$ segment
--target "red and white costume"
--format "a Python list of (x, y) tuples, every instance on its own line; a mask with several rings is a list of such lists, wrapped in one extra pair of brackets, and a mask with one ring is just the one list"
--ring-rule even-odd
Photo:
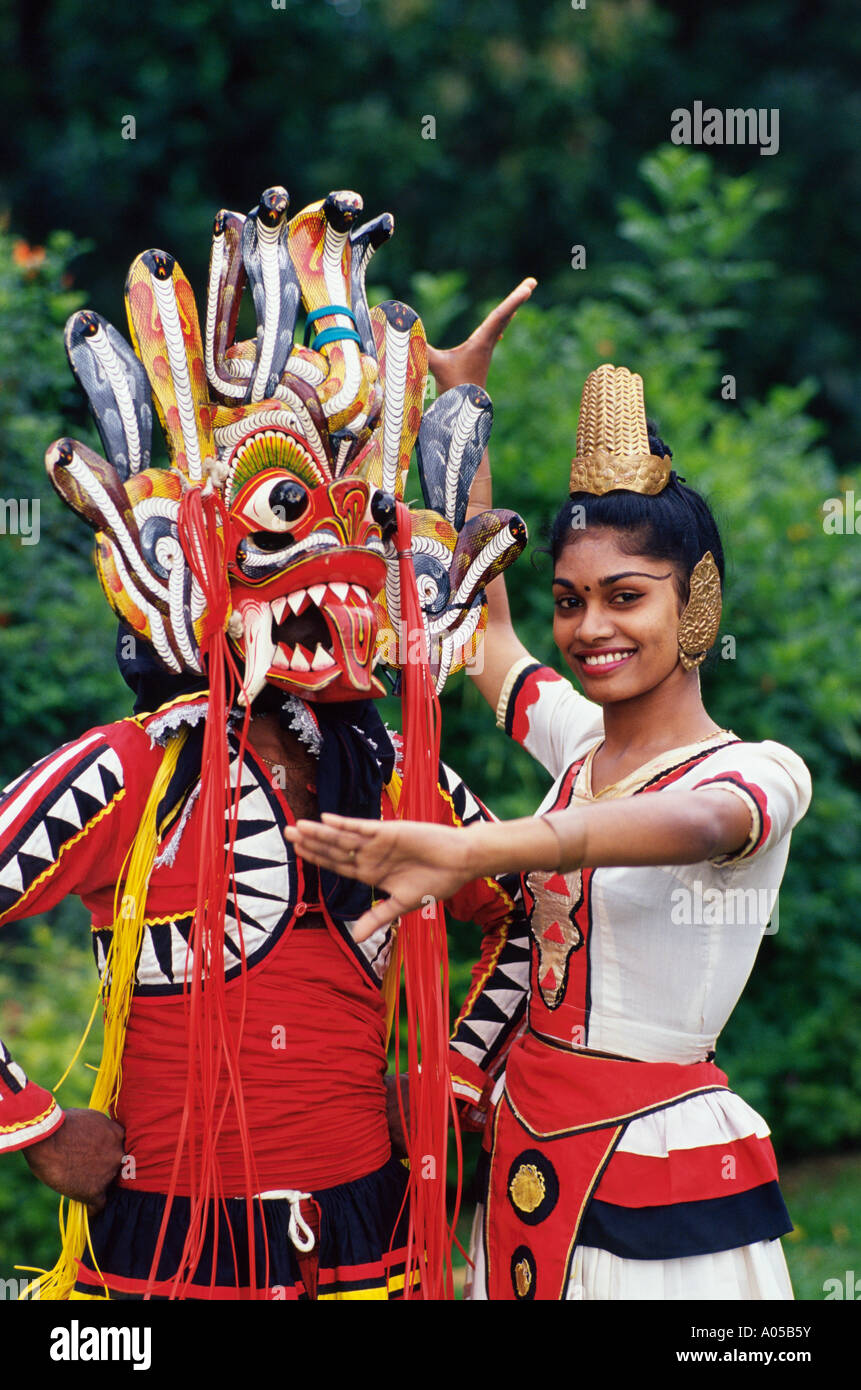
[[(492, 1148), (488, 1207), (479, 1213), (473, 1298), (791, 1298), (792, 1294), (778, 1237), (789, 1229), (766, 1123), (737, 1095), (712, 1060), (719, 1035), (741, 993), (774, 910), (793, 828), (810, 803), (810, 778), (801, 759), (777, 743), (748, 744), (724, 730), (704, 741), (666, 752), (594, 799), (647, 795), (665, 788), (708, 796), (714, 788), (734, 792), (750, 810), (751, 834), (741, 852), (712, 862), (681, 866), (589, 869), (524, 875), (523, 890), (532, 932), (528, 972), (522, 951), (489, 936), (453, 1041), (477, 1081), (479, 1072), (500, 1078), (484, 1086), (491, 1114), (485, 1146)], [(502, 691), (497, 721), (557, 779), (538, 813), (593, 799), (589, 769), (603, 732), (601, 710), (578, 694), (568, 681), (529, 658), (513, 666)], [(498, 977), (507, 970), (511, 986), (504, 1003)], [(496, 982), (492, 1015), (486, 996)]]
[[(386, 1017), (381, 987), (393, 940), (388, 928), (357, 945), (346, 921), (333, 918), (319, 898), (316, 868), (298, 859), (282, 833), (296, 813), (264, 764), (249, 747), (241, 769), (242, 787), (234, 854), (235, 876), (227, 906), (224, 963), (231, 1023), (239, 1038), (245, 1114), (259, 1192), (267, 1197), (268, 1265), (256, 1272), (257, 1298), (304, 1299), (308, 1294), (288, 1223), (297, 1206), (288, 1194), (309, 1194), (321, 1212), (317, 1296), (321, 1299), (398, 1297), (403, 1292), (405, 1225), (394, 1240), (407, 1172), (392, 1156), (386, 1116)], [(188, 941), (195, 903), (200, 804), (193, 786), (162, 839), (149, 885), (145, 928), (123, 1056), (122, 1085), (114, 1116), (125, 1126), (128, 1164), (90, 1230), (99, 1268), (113, 1297), (144, 1292), (179, 1141), (188, 1066), (188, 995), (183, 993)], [(185, 697), (152, 714), (97, 728), (44, 759), (10, 786), (0, 799), (0, 923), (45, 911), (70, 893), (80, 896), (91, 913), (94, 949), (100, 973), (113, 926), (115, 888), (168, 739), (183, 722), (193, 723), (205, 713), (206, 697)], [(227, 1100), (217, 1141), (221, 1185), (231, 1217), (222, 1227), (217, 1261), (205, 1259), (186, 1296), (209, 1299), (249, 1296), (242, 1274), (245, 1211), (241, 1127), (234, 1102)], [(0, 1042), (0, 1150), (21, 1148), (45, 1138), (65, 1117), (51, 1094), (27, 1078)], [(448, 905), (459, 920), (479, 920), (490, 934), (504, 940), (518, 911), (511, 897), (491, 879), (466, 886)], [(196, 1185), (184, 1153), (157, 1297), (167, 1289)], [(440, 819), (456, 825), (488, 815), (455, 773), (440, 765)], [(79, 1289), (99, 1293), (104, 1285), (86, 1255), (79, 1271)], [(240, 771), (235, 734), (230, 734), (233, 786)], [(234, 912), (234, 888), (242, 925), (242, 950)], [(393, 816), (392, 802), (384, 794), (382, 814)]]

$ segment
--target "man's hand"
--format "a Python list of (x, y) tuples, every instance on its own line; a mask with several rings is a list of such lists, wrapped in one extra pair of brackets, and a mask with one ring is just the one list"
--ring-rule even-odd
[(23, 1153), (34, 1175), (44, 1184), (68, 1198), (87, 1204), (91, 1214), (104, 1208), (106, 1191), (119, 1172), (123, 1157), (124, 1129), (116, 1122), (97, 1110), (72, 1108), (65, 1111), (65, 1119), (62, 1125), (45, 1139), (24, 1149)]
[(489, 367), (494, 349), (517, 310), (531, 295), (538, 282), (532, 277), (526, 279), (495, 308), (462, 344), (452, 349), (441, 350), (428, 345), (428, 364), (440, 393), (454, 386), (470, 383), (485, 388)]

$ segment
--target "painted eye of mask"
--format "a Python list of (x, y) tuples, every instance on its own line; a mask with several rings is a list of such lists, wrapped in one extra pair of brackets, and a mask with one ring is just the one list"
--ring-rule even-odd
[(287, 525), (300, 519), (309, 508), (309, 492), (297, 479), (286, 478), (277, 482), (268, 492), (268, 497), (264, 495), (265, 489), (261, 488), (243, 509), (247, 520), (258, 520), (266, 525), (268, 529), (251, 532), (249, 538), (258, 549), (269, 552), (281, 551), (294, 542), (292, 532), (284, 529)]
[(239, 510), (238, 515), (246, 524), (260, 528), (260, 533), (267, 534), (267, 540), (259, 542), (256, 533), (253, 539), (264, 548), (273, 548), (271, 540), (276, 537), (279, 543), (275, 548), (283, 547), (287, 529), (303, 517), (309, 510), (309, 492), (296, 478), (282, 477), (273, 485), (271, 479), (264, 480), (247, 498)]
[(309, 498), (307, 489), (295, 479), (287, 478), (278, 482), (269, 493), (268, 503), (276, 519), (285, 522), (296, 521), (304, 512), (308, 505)]

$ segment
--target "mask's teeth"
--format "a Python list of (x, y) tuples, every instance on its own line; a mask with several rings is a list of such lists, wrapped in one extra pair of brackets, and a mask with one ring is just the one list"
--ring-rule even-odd
[(345, 582), (332, 582), (328, 586), (336, 596), (338, 600), (342, 602), (346, 601), (350, 585)]
[(333, 659), (329, 653), (325, 651), (321, 644), (317, 643), (311, 667), (312, 670), (321, 670), (330, 668), (335, 664)]
[(326, 590), (326, 584), (319, 584), (308, 589), (308, 593), (315, 605), (319, 607)]
[(271, 606), (273, 616), (276, 624), (280, 624), (284, 618), (285, 611), (287, 607), (287, 600), (285, 596), (272, 601)]
[(311, 663), (308, 655), (305, 650), (301, 645), (296, 645), (290, 664), (291, 669), (306, 672), (311, 669)]
[(239, 698), (241, 704), (251, 703), (265, 684), (267, 674), (273, 663), (276, 651), (276, 644), (272, 638), (272, 610), (267, 603), (245, 604), (242, 610), (245, 637), (246, 663), (243, 683), (245, 688)]
[(293, 592), (287, 596), (287, 601), (293, 614), (298, 614), (300, 608), (306, 596), (306, 591), (302, 589)]

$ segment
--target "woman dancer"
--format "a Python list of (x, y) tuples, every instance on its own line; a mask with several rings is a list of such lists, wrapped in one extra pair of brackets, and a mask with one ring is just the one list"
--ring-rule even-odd
[(327, 817), (325, 826), (303, 821), (290, 834), (302, 855), (386, 890), (356, 929), (369, 932), (432, 896), (444, 899), (469, 879), (512, 871), (520, 873), (532, 935), (527, 977), (522, 943), (489, 937), (455, 1035), (459, 1069), (488, 1110), (489, 1179), (476, 1242), (473, 1298), (792, 1298), (779, 1237), (790, 1229), (765, 1122), (733, 1092), (713, 1060), (717, 1038), (743, 989), (775, 907), (793, 828), (808, 807), (811, 783), (803, 761), (777, 742), (750, 744), (714, 723), (702, 703), (697, 669), (718, 634), (723, 559), (717, 528), (705, 502), (674, 475), (664, 443), (648, 432), (639, 377), (605, 364), (586, 381), (568, 500), (552, 527), (554, 639), (588, 698), (531, 658), (513, 633), (501, 581), (495, 584), (481, 688), (505, 728), (557, 778), (535, 818), (458, 829)]

